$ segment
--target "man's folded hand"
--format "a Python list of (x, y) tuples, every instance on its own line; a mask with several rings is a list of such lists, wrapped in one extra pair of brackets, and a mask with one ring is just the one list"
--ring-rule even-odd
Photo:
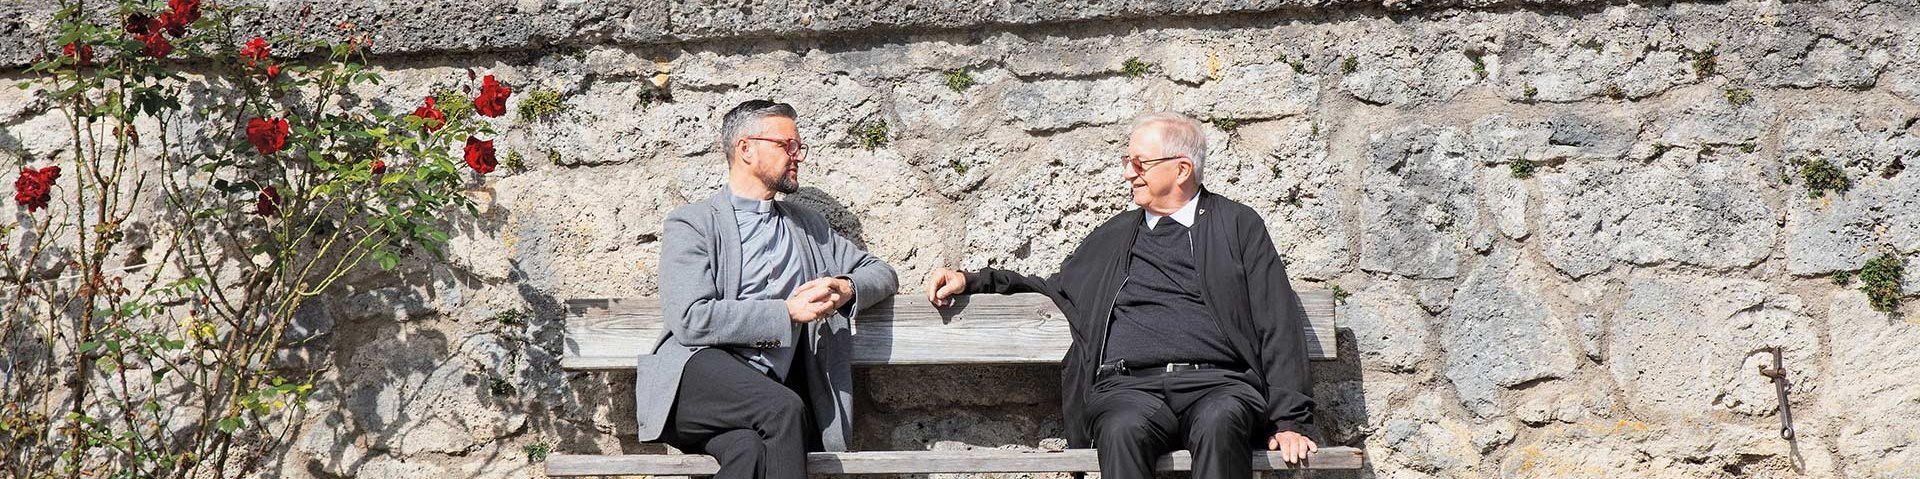
[(964, 291), (966, 284), (966, 278), (964, 274), (953, 270), (943, 269), (932, 273), (926, 285), (929, 303), (937, 307), (944, 307), (953, 304), (951, 297)]
[[(808, 323), (830, 315), (843, 301), (840, 294), (835, 292), (833, 288), (826, 285), (820, 280), (815, 280), (804, 284), (795, 290), (785, 302), (791, 321), (797, 324)], [(821, 278), (824, 279), (838, 279), (836, 278)]]

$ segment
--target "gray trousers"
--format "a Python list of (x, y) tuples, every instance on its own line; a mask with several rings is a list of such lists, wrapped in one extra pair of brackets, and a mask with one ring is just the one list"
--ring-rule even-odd
[[(694, 354), (687, 363), (667, 425), (662, 432), (661, 441), (687, 452), (708, 454), (716, 458), (721, 466), (715, 479), (804, 479), (806, 475), (805, 455), (809, 448), (818, 449), (818, 434), (810, 426), (810, 411), (801, 394), (722, 349), (708, 348)], [(786, 382), (804, 384), (804, 378), (793, 377), (807, 369), (796, 363)]]

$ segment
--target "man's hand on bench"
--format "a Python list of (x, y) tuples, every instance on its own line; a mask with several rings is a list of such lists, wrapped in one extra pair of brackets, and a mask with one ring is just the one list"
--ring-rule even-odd
[(936, 307), (944, 307), (949, 306), (953, 303), (952, 296), (964, 291), (966, 284), (965, 274), (949, 269), (942, 269), (930, 275), (927, 285), (928, 301)]
[(791, 321), (797, 324), (808, 323), (828, 316), (852, 297), (851, 284), (842, 278), (832, 277), (825, 277), (810, 281), (797, 288), (785, 302)]
[(1296, 432), (1290, 431), (1282, 431), (1273, 435), (1268, 442), (1268, 449), (1282, 451), (1282, 456), (1287, 463), (1293, 464), (1306, 459), (1309, 454), (1318, 451), (1317, 445), (1310, 439)]

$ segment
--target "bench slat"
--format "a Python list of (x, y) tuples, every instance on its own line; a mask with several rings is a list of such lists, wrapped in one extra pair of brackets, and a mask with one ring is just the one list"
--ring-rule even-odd
[[(861, 365), (918, 364), (1014, 364), (1057, 363), (1072, 340), (1064, 317), (1044, 294), (960, 296), (954, 307), (935, 308), (912, 294), (889, 299), (860, 314), (856, 319), (852, 362)], [(651, 350), (662, 333), (661, 311), (657, 298), (567, 300), (566, 337), (562, 367), (571, 370), (617, 370), (633, 368), (635, 357)], [(1309, 323), (1306, 332), (1309, 358), (1316, 360), (1336, 359), (1334, 301), (1330, 290), (1301, 291), (1299, 295)]]
[[(1063, 451), (1016, 451), (995, 449), (963, 451), (891, 451), (832, 453), (809, 453), (808, 472), (814, 474), (994, 473), (1045, 472), (1098, 472), (1097, 452), (1092, 449), (1071, 449)], [(555, 455), (546, 459), (546, 475), (554, 477), (632, 475), (711, 475), (718, 471), (718, 463), (710, 456), (692, 454), (679, 455)], [(1364, 465), (1364, 452), (1350, 447), (1325, 447), (1312, 454), (1304, 464), (1292, 466), (1285, 465), (1278, 452), (1260, 451), (1252, 454), (1254, 470), (1317, 469), (1357, 469)], [(1161, 471), (1187, 471), (1192, 467), (1189, 452), (1179, 451), (1161, 457), (1154, 466)]]

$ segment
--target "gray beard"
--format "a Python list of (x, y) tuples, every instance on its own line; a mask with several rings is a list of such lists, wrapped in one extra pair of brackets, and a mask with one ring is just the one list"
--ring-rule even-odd
[(797, 192), (799, 188), (798, 180), (791, 176), (784, 175), (768, 186), (775, 191), (781, 194), (791, 194)]

